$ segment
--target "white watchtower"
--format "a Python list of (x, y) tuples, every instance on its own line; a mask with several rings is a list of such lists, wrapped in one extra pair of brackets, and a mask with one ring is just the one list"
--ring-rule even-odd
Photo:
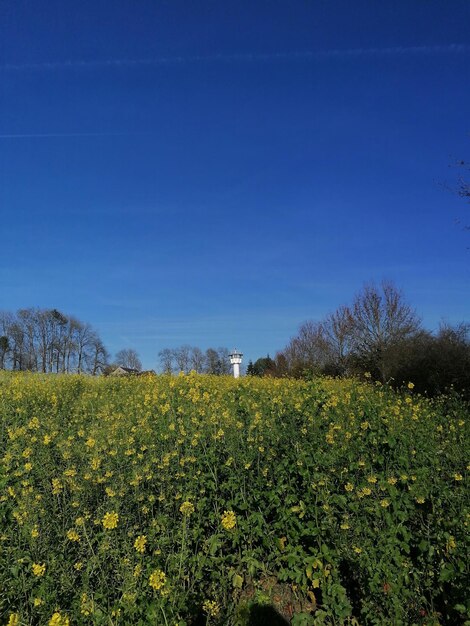
[(234, 349), (230, 355), (229, 354), (231, 364), (233, 365), (233, 374), (236, 379), (240, 376), (240, 365), (242, 361), (243, 354), (236, 349)]

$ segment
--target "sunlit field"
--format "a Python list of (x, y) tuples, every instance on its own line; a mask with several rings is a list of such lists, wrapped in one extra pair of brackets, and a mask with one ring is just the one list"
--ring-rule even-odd
[(268, 606), (277, 619), (299, 625), (319, 624), (430, 625), (464, 623), (468, 615), (468, 409), (456, 399), (427, 400), (413, 395), (409, 384), (400, 395), (368, 382), (324, 380), (309, 382), (291, 380), (202, 376), (153, 376), (122, 379), (2, 373), (0, 377), (0, 625), (129, 625), (252, 624), (254, 608)]

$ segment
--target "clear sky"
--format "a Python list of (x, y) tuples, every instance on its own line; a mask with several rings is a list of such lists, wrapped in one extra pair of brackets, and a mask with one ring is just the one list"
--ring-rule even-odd
[(94, 0), (2, 0), (0, 12), (0, 309), (13, 310), (23, 307), (55, 307), (94, 325), (112, 353), (129, 346), (137, 349), (146, 367), (156, 367), (158, 350), (183, 344), (238, 347), (252, 360), (282, 348), (305, 319), (318, 319), (347, 301), (369, 280), (393, 279), (430, 329), (442, 319), (455, 322), (470, 318), (470, 235), (457, 220), (469, 223), (470, 207), (444, 187), (457, 181), (456, 159), (470, 159), (470, 3), (466, 0), (309, 0), (262, 1)]

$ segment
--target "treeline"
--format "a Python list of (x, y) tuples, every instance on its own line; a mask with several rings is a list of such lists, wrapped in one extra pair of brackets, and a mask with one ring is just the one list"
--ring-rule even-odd
[[(46, 373), (87, 373), (92, 375), (109, 374), (119, 365), (138, 371), (143, 369), (138, 353), (130, 348), (120, 350), (112, 359), (98, 334), (90, 324), (81, 321), (56, 309), (27, 308), (19, 310), (15, 313), (7, 312), (0, 312), (0, 369), (9, 369), (17, 371), (34, 371)], [(183, 345), (174, 349), (166, 348), (159, 352), (160, 368), (166, 373), (188, 373), (192, 370), (201, 373), (224, 375), (231, 373), (229, 351), (226, 347), (209, 348), (204, 352), (198, 347)]]
[(41, 309), (29, 308), (20, 310), (15, 313), (0, 312), (0, 369), (10, 369), (20, 371), (36, 371), (46, 373), (88, 373), (94, 375), (101, 373), (106, 365), (108, 357), (106, 349), (98, 334), (90, 324), (83, 322), (72, 316), (68, 316), (56, 309)]
[(470, 396), (470, 324), (462, 323), (452, 327), (443, 323), (435, 333), (423, 328), (420, 318), (404, 299), (402, 294), (392, 283), (384, 282), (380, 286), (368, 285), (356, 296), (351, 304), (342, 306), (322, 320), (305, 322), (283, 350), (279, 351), (273, 360), (268, 356), (248, 365), (247, 372), (256, 375), (305, 377), (315, 375), (329, 375), (341, 377), (364, 374), (372, 379), (398, 387), (409, 381), (413, 382), (417, 392), (435, 395), (453, 389)]
[(231, 374), (231, 366), (229, 356), (229, 351), (226, 347), (213, 348), (209, 348), (204, 352), (198, 347), (187, 345), (183, 345), (174, 349), (166, 348), (159, 352), (160, 366), (165, 373), (177, 373), (181, 372), (188, 373), (192, 371), (199, 373), (203, 373), (219, 375)]

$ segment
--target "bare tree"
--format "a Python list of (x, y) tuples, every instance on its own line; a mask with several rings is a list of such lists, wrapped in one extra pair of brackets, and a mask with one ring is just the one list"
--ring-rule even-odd
[(173, 372), (173, 366), (174, 356), (172, 350), (168, 348), (164, 348), (158, 354), (161, 366), (164, 372), (170, 374)]
[(228, 349), (220, 346), (218, 349), (210, 348), (207, 349), (205, 355), (205, 372), (210, 374), (221, 375), (230, 374), (231, 368)]
[(327, 357), (327, 361), (326, 368), (330, 374), (339, 375), (345, 374), (347, 370), (349, 357), (353, 343), (353, 337), (354, 323), (350, 308), (345, 306), (340, 306), (335, 312), (328, 315), (325, 320), (321, 323), (322, 337), (325, 342)]
[[(458, 188), (458, 192), (459, 196), (465, 199), (470, 204), (470, 181), (461, 176), (459, 179)], [(459, 165), (464, 171), (470, 172), (470, 164), (462, 160)], [(465, 230), (470, 230), (470, 224), (468, 223), (464, 226)]]
[(289, 375), (289, 366), (288, 361), (285, 355), (282, 351), (276, 353), (274, 361), (275, 361), (275, 369), (277, 377), (283, 377)]
[(89, 324), (85, 324), (74, 317), (66, 315), (56, 309), (43, 310), (30, 308), (20, 310), (15, 314), (7, 312), (0, 313), (0, 336), (5, 337), (4, 346), (9, 346), (2, 356), (0, 351), (0, 362), (5, 367), (9, 364), (13, 370), (27, 370), (47, 372), (83, 372), (88, 371), (96, 373), (101, 367), (97, 360), (101, 363), (107, 358), (107, 353), (99, 337)]
[(6, 338), (6, 343), (4, 340), (4, 346), (8, 346), (3, 355), (3, 368), (7, 368), (9, 362), (12, 362), (13, 356), (13, 348), (12, 331), (12, 327), (15, 322), (15, 319), (12, 313), (5, 311), (0, 311), (0, 335)]
[(205, 353), (205, 369), (206, 373), (211, 374), (219, 374), (219, 358), (216, 350), (212, 348), (208, 348)]
[(0, 336), (0, 369), (5, 369), (5, 358), (10, 349), (9, 341), (7, 336), (3, 335), (4, 336)]
[(188, 373), (189, 371), (191, 359), (191, 354), (192, 348), (188, 345), (184, 345), (174, 350), (174, 357), (178, 371)]
[(91, 335), (87, 353), (85, 355), (85, 359), (88, 371), (94, 376), (104, 371), (108, 362), (109, 356), (107, 351), (103, 343), (97, 334), (94, 331)]
[(313, 321), (305, 321), (299, 328), (298, 334), (292, 338), (282, 353), (289, 370), (293, 375), (299, 375), (306, 370), (320, 372), (325, 365), (328, 359), (328, 345), (324, 334), (324, 330), (321, 322)]
[(133, 349), (121, 349), (116, 355), (115, 361), (119, 365), (129, 368), (135, 369), (141, 372), (142, 368), (142, 364), (139, 357), (137, 352)]
[(401, 293), (391, 282), (383, 281), (379, 287), (372, 284), (368, 285), (356, 296), (352, 310), (352, 316), (353, 326), (352, 349), (356, 359), (364, 366), (369, 367), (372, 373), (385, 382), (391, 373), (387, 361), (387, 351), (401, 342), (409, 339), (421, 329), (420, 321), (414, 310), (405, 302)]
[(30, 308), (17, 311), (17, 322), (22, 334), (22, 348), (23, 352), (22, 359), (22, 368), (28, 370), (36, 371), (38, 363), (37, 363), (36, 340), (36, 311)]
[(205, 359), (202, 350), (198, 347), (191, 347), (190, 362), (191, 369), (199, 373), (203, 371)]
[[(458, 185), (458, 192), (461, 197), (470, 201), (470, 183), (467, 179), (460, 175)], [(469, 162), (464, 161), (460, 161), (458, 165), (465, 171), (470, 172), (470, 166)]]
[(73, 348), (75, 349), (76, 361), (76, 369), (77, 373), (82, 373), (86, 368), (88, 364), (93, 363), (89, 369), (96, 370), (97, 365), (96, 360), (97, 356), (97, 350), (102, 353), (99, 357), (102, 361), (103, 351), (104, 346), (100, 345), (100, 341), (96, 334), (88, 323), (83, 323), (71, 317), (70, 321), (73, 333)]
[(224, 347), (219, 347), (217, 350), (219, 361), (219, 375), (227, 375), (231, 373), (231, 365), (229, 356), (230, 352), (228, 348)]

